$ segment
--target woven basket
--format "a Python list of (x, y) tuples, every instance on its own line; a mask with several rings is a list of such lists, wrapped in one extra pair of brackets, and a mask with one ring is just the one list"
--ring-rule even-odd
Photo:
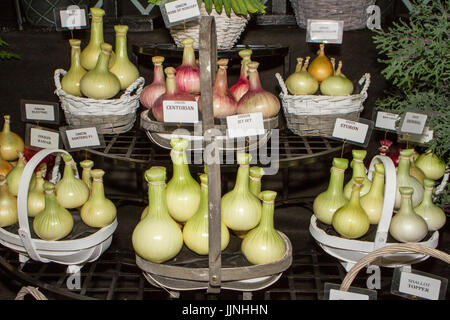
[(62, 69), (56, 69), (54, 75), (55, 86), (56, 88), (55, 92), (59, 97), (61, 102), (61, 106), (65, 114), (66, 122), (70, 125), (90, 125), (97, 126), (100, 134), (115, 134), (127, 132), (132, 128), (136, 119), (136, 111), (140, 106), (139, 102), (140, 94), (143, 88), (145, 81), (143, 77), (140, 77), (126, 89), (124, 93), (118, 99), (100, 100), (89, 98), (74, 96), (63, 91), (61, 85), (60, 80), (67, 72)]
[[(217, 49), (225, 50), (230, 49), (235, 45), (246, 26), (249, 19), (250, 18), (241, 16), (235, 15), (233, 11), (231, 13), (231, 17), (227, 16), (224, 9), (220, 15), (216, 12), (214, 5), (210, 16), (215, 17), (217, 40)], [(178, 47), (183, 47), (181, 41), (186, 38), (194, 38), (193, 48), (198, 50), (199, 46), (199, 33), (200, 23), (196, 20), (185, 23), (170, 28), (170, 33)], [(200, 10), (200, 15), (208, 15), (203, 3)]]
[(365, 73), (359, 81), (359, 85), (363, 85), (362, 89), (360, 93), (347, 96), (302, 95), (297, 96), (289, 94), (287, 88), (281, 75), (276, 72), (276, 77), (282, 90), (280, 97), (288, 128), (293, 132), (301, 136), (331, 136), (335, 125), (336, 118), (342, 118), (358, 121), (360, 113), (363, 109), (363, 103), (368, 96), (367, 91), (370, 84), (370, 73)]
[(298, 26), (302, 28), (306, 28), (308, 18), (309, 19), (316, 19), (339, 20), (344, 21), (344, 31), (362, 29), (366, 28), (366, 25), (369, 15), (366, 11), (367, 7), (375, 4), (376, 0), (349, 0), (345, 1), (331, 0), (290, 0)]

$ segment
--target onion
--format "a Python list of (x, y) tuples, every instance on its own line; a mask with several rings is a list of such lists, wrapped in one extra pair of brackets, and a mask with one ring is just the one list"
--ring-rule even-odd
[[(208, 254), (209, 250), (209, 228), (208, 195), (208, 179), (207, 174), (203, 174), (200, 176), (201, 184), (201, 198), (199, 207), (197, 211), (185, 224), (183, 230), (183, 239), (186, 246), (197, 254), (204, 255)], [(221, 220), (221, 250), (224, 250), (228, 245), (230, 238), (228, 229)]]
[(81, 218), (85, 224), (91, 227), (100, 228), (104, 227), (112, 223), (116, 217), (117, 210), (113, 202), (105, 197), (103, 182), (104, 171), (100, 169), (94, 169), (91, 173), (93, 179), (92, 184), (90, 196), (87, 202), (81, 207), (80, 214)]
[(16, 224), (18, 222), (17, 199), (9, 191), (8, 185), (5, 176), (0, 174), (0, 227), (5, 227)]
[(65, 74), (61, 80), (61, 86), (64, 91), (69, 94), (76, 96), (82, 96), (80, 89), (80, 82), (81, 78), (85, 75), (87, 71), (81, 66), (80, 57), (80, 50), (81, 40), (77, 39), (70, 39), (69, 41), (71, 48), (71, 63), (70, 68), (66, 74)]
[[(410, 187), (400, 187), (401, 201), (400, 209), (397, 214), (395, 214), (391, 220), (389, 231), (392, 237), (399, 242), (417, 242), (422, 240), (428, 233), (428, 228), (424, 219), (419, 215), (414, 212), (412, 202), (412, 196), (414, 192), (414, 189)], [(400, 158), (400, 167), (402, 160)]]
[(360, 200), (361, 206), (364, 210), (368, 216), (369, 220), (371, 224), (378, 224), (380, 220), (381, 216), (384, 199), (384, 178), (385, 172), (383, 163), (377, 163), (374, 167), (373, 178), (370, 190), (366, 195), (362, 196)]
[(444, 212), (441, 208), (434, 204), (433, 205), (432, 197), (434, 186), (434, 181), (430, 179), (426, 178), (424, 181), (425, 190), (422, 202), (413, 209), (418, 215), (422, 216), (427, 224), (429, 231), (434, 231), (438, 230), (444, 226), (446, 222), (446, 216)]
[(0, 175), (6, 176), (13, 167), (12, 166), (9, 162), (3, 159), (0, 151)]
[(318, 52), (317, 51), (318, 56), (312, 61), (308, 69), (308, 72), (319, 82), (323, 81), (329, 77), (333, 75), (334, 72), (333, 67), (330, 61), (325, 55), (325, 50), (324, 52), (325, 45), (322, 43)]
[(354, 182), (355, 177), (364, 177), (364, 181), (360, 189), (360, 195), (361, 197), (368, 193), (371, 187), (371, 182), (368, 178), (366, 174), (366, 170), (363, 161), (367, 154), (367, 150), (352, 150), (353, 159), (350, 165), (353, 170), (353, 174), (351, 180), (345, 185), (344, 190), (344, 194), (347, 199), (350, 199), (353, 188)]
[(17, 196), (18, 194), (19, 184), (26, 164), (26, 160), (21, 152), (18, 153), (19, 159), (16, 166), (10, 171), (6, 177), (8, 184), (9, 191), (12, 195)]
[(237, 82), (235, 83), (230, 87), (230, 91), (234, 97), (237, 102), (241, 99), (244, 94), (248, 92), (249, 86), (248, 74), (247, 69), (248, 69), (247, 65), (250, 61), (252, 52), (252, 50), (250, 49), (239, 50), (239, 55), (242, 57), (241, 64), (240, 76)]
[(91, 160), (84, 160), (80, 162), (80, 166), (83, 168), (82, 175), (82, 181), (87, 185), (89, 189), (91, 189), (92, 181), (91, 172), (92, 166), (93, 168), (94, 162)]
[[(237, 109), (237, 105), (236, 101), (234, 97), (228, 89), (227, 82), (227, 69), (228, 59), (220, 59), (218, 62), (219, 67), (217, 73), (216, 79), (214, 84), (212, 88), (213, 100), (213, 109), (214, 117), (219, 118), (225, 118), (232, 115), (236, 113)], [(199, 110), (201, 110), (201, 98), (198, 102)]]
[(70, 209), (77, 208), (81, 206), (88, 200), (89, 196), (89, 189), (87, 185), (81, 180), (74, 176), (73, 166), (76, 166), (71, 156), (67, 154), (63, 154), (63, 159), (65, 163), (64, 172), (62, 179), (56, 184), (56, 197), (58, 204), (65, 208)]
[(15, 133), (10, 130), (10, 115), (4, 115), (4, 120), (5, 120), (2, 131), (0, 134), (0, 154), (3, 159), (7, 161), (15, 161), (18, 157), (18, 152), (24, 152), (24, 143), (21, 137)]
[(250, 263), (255, 264), (265, 264), (274, 262), (280, 260), (284, 255), (286, 251), (286, 246), (284, 241), (274, 227), (274, 203), (277, 193), (273, 191), (262, 191), (259, 196), (263, 202), (262, 209), (261, 221), (257, 227), (248, 232), (241, 245), (241, 251)]
[(337, 210), (348, 203), (348, 201), (343, 192), (344, 174), (345, 171), (348, 167), (348, 160), (343, 158), (334, 158), (331, 172), (329, 184), (327, 190), (318, 195), (314, 200), (313, 205), (313, 211), (318, 220), (322, 222), (331, 225), (333, 216)]
[(396, 186), (396, 191), (394, 208), (399, 210), (402, 199), (399, 188), (402, 187), (409, 187), (413, 188), (413, 192), (411, 201), (413, 206), (417, 206), (421, 201), (423, 197), (424, 190), (422, 184), (415, 178), (410, 175), (410, 159), (413, 154), (414, 150), (412, 149), (405, 149), (400, 151), (399, 163), (397, 171)]
[(172, 67), (165, 68), (166, 78), (166, 92), (159, 97), (156, 101), (152, 110), (153, 115), (157, 121), (164, 122), (164, 116), (163, 101), (196, 101), (193, 95), (183, 92), (179, 92), (175, 78), (176, 70)]
[(337, 69), (333, 76), (331, 76), (324, 80), (320, 85), (320, 90), (322, 94), (330, 96), (346, 96), (352, 94), (354, 88), (353, 84), (345, 75), (341, 73), (342, 61), (339, 61)]
[(117, 76), (108, 69), (108, 60), (111, 54), (112, 46), (107, 43), (101, 43), (101, 51), (95, 68), (87, 72), (80, 81), (80, 88), (82, 93), (87, 97), (95, 99), (108, 99), (115, 96), (120, 91), (121, 85)]
[(140, 101), (146, 108), (151, 109), (156, 101), (160, 96), (166, 92), (166, 89), (163, 69), (162, 64), (164, 61), (164, 57), (160, 56), (155, 56), (151, 58), (154, 65), (153, 79), (152, 83), (144, 87), (141, 93), (140, 97)]
[(296, 95), (310, 95), (314, 94), (317, 90), (319, 86), (318, 82), (311, 74), (307, 72), (307, 69), (309, 62), (310, 57), (307, 57), (305, 63), (302, 68), (303, 58), (297, 58), (297, 64), (295, 72), (287, 78), (286, 83), (287, 88), (291, 94)]
[(45, 181), (43, 177), (44, 177), (46, 171), (42, 170), (37, 172), (35, 182), (33, 189), (30, 185), (30, 190), (28, 194), (27, 205), (28, 216), (33, 217), (37, 216), (45, 207), (45, 202), (44, 185)]
[(166, 169), (163, 167), (152, 167), (145, 172), (145, 178), (148, 183), (148, 199), (149, 203), (147, 215), (139, 221), (132, 234), (132, 242), (135, 252), (141, 257), (149, 261), (156, 263), (161, 263), (171, 259), (177, 255), (183, 246), (183, 236), (179, 226), (171, 217), (168, 212), (166, 198)]
[(359, 238), (366, 234), (370, 226), (370, 222), (366, 213), (360, 203), (360, 187), (364, 180), (364, 177), (356, 177), (349, 203), (337, 210), (333, 216), (332, 220), (332, 224), (335, 230), (343, 237), (351, 239)]
[(181, 138), (173, 138), (170, 142), (172, 149), (170, 153), (173, 165), (173, 175), (171, 179), (168, 183), (166, 193), (167, 205), (169, 213), (173, 219), (179, 222), (184, 223), (196, 213), (199, 207), (200, 201), (200, 187), (197, 181), (193, 179), (190, 173), (185, 151), (188, 146), (188, 140)]
[(248, 64), (249, 80), (249, 89), (247, 93), (239, 100), (238, 107), (238, 113), (241, 114), (261, 112), (264, 119), (275, 117), (278, 113), (280, 109), (280, 103), (277, 97), (271, 93), (263, 89), (261, 86), (259, 75), (257, 70), (259, 65), (259, 62), (251, 62)]
[(190, 38), (186, 38), (181, 41), (184, 47), (182, 62), (180, 66), (176, 68), (176, 82), (178, 89), (182, 92), (190, 93), (195, 95), (200, 93), (200, 73), (199, 66), (195, 59), (195, 53), (193, 47), (194, 39)]
[(415, 178), (423, 185), (424, 183), (425, 175), (423, 171), (415, 165), (414, 155), (413, 154), (410, 158), (410, 175)]
[(415, 162), (416, 167), (420, 168), (428, 179), (437, 180), (441, 179), (445, 173), (445, 163), (430, 150), (428, 150), (423, 154), (419, 156)]
[(249, 163), (251, 159), (251, 155), (246, 153), (238, 153), (237, 160), (240, 166), (237, 173), (236, 183), (234, 188), (223, 196), (221, 202), (221, 208), (222, 218), (226, 226), (232, 230), (241, 231), (247, 231), (257, 226), (261, 218), (261, 204), (258, 198), (250, 192), (249, 185)]
[(254, 195), (258, 197), (261, 191), (261, 180), (265, 172), (263, 168), (256, 166), (251, 166), (249, 172), (249, 178), (250, 178), (249, 182), (249, 186), (250, 190)]

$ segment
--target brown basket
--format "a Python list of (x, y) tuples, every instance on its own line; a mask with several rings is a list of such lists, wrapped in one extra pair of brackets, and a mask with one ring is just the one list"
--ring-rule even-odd
[(290, 0), (298, 26), (302, 28), (306, 28), (308, 18), (309, 19), (316, 19), (339, 20), (344, 21), (344, 31), (352, 30), (365, 29), (369, 15), (366, 11), (367, 7), (375, 4), (376, 0), (314, 0)]

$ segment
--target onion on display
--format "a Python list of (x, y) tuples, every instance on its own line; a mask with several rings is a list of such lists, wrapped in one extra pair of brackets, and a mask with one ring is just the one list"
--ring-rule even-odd
[(8, 185), (5, 176), (0, 174), (0, 227), (5, 227), (16, 224), (18, 222), (17, 199), (16, 197), (12, 195), (9, 191)]
[(441, 179), (445, 173), (445, 165), (444, 161), (435, 155), (431, 150), (427, 150), (425, 153), (420, 155), (415, 162), (416, 167), (422, 170), (425, 175), (427, 179), (437, 180)]
[(176, 82), (178, 89), (182, 92), (193, 94), (193, 95), (200, 94), (200, 71), (198, 63), (196, 62), (194, 49), (193, 48), (194, 39), (190, 38), (186, 38), (181, 41), (184, 47), (183, 52), (182, 64), (176, 68)]
[(148, 213), (137, 225), (134, 230), (132, 236), (132, 242), (135, 252), (144, 259), (156, 263), (161, 263), (171, 259), (177, 255), (183, 246), (183, 237), (182, 232), (179, 226), (170, 216), (167, 208), (166, 193), (166, 169), (163, 167), (152, 167), (145, 172), (145, 178), (148, 183), (148, 201), (149, 199)]
[(56, 184), (56, 197), (58, 204), (67, 209), (72, 209), (80, 207), (88, 200), (89, 196), (89, 189), (85, 182), (80, 179), (75, 177), (73, 167), (76, 165), (71, 155), (63, 154), (63, 159), (65, 163), (64, 171), (62, 179)]
[(323, 81), (329, 77), (333, 75), (334, 71), (333, 67), (330, 61), (326, 55), (325, 54), (325, 45), (322, 43), (318, 52), (317, 51), (318, 56), (312, 61), (308, 69), (308, 71), (319, 83)]
[(280, 109), (280, 103), (277, 97), (271, 93), (267, 91), (262, 88), (259, 75), (257, 70), (259, 65), (259, 62), (251, 62), (247, 64), (248, 68), (249, 78), (249, 89), (247, 93), (239, 100), (238, 105), (238, 114), (242, 114), (251, 113), (261, 112), (263, 116), (263, 119), (267, 119), (275, 117), (278, 113)]
[(344, 176), (345, 171), (348, 167), (348, 160), (343, 158), (334, 158), (330, 176), (329, 184), (327, 190), (318, 195), (314, 200), (313, 205), (313, 211), (318, 220), (326, 224), (331, 225), (333, 216), (337, 210), (347, 204), (349, 200), (345, 197), (343, 192)]
[(2, 131), (0, 133), (0, 154), (3, 159), (7, 161), (13, 161), (18, 159), (18, 152), (24, 153), (24, 142), (20, 136), (10, 130), (10, 119), (11, 119), (10, 115), (4, 115), (4, 122)]
[(94, 167), (94, 162), (91, 160), (90, 160), (87, 159), (80, 162), (80, 166), (83, 168), (82, 173), (82, 181), (87, 185), (89, 189), (91, 189), (92, 181), (91, 172), (93, 165)]
[(153, 56), (152, 61), (154, 66), (153, 77), (153, 82), (150, 84), (144, 87), (140, 95), (140, 101), (142, 105), (149, 109), (153, 108), (156, 101), (160, 96), (166, 92), (166, 88), (163, 67), (164, 57), (160, 56)]
[(320, 86), (320, 90), (323, 95), (334, 96), (343, 96), (352, 95), (354, 87), (352, 82), (341, 72), (342, 66), (342, 61), (339, 61), (337, 69), (333, 76), (331, 76), (321, 82)]
[(423, 199), (421, 203), (418, 206), (414, 207), (414, 211), (424, 219), (427, 224), (429, 231), (434, 231), (438, 230), (444, 226), (446, 222), (446, 216), (443, 210), (438, 206), (434, 204), (432, 198), (434, 187), (435, 181), (427, 178), (424, 181), (424, 187), (425, 187)]
[(349, 203), (337, 210), (333, 216), (332, 221), (333, 228), (344, 238), (353, 239), (359, 238), (365, 235), (369, 229), (370, 225), (369, 217), (367, 215), (365, 211), (361, 206), (360, 201), (360, 189), (364, 179), (363, 177), (355, 177), (353, 188)]
[(64, 91), (69, 94), (76, 96), (82, 96), (80, 88), (80, 84), (81, 78), (85, 75), (87, 71), (81, 66), (80, 57), (81, 49), (80, 51), (81, 40), (77, 39), (70, 39), (69, 41), (71, 48), (71, 62), (70, 67), (68, 71), (61, 80), (61, 86)]
[(414, 155), (412, 155), (410, 159), (410, 175), (415, 178), (423, 185), (424, 183), (425, 175), (423, 171), (418, 167), (415, 164)]
[(273, 191), (262, 191), (259, 196), (263, 203), (262, 206), (262, 211), (261, 220), (258, 226), (248, 232), (241, 245), (241, 251), (250, 263), (257, 265), (260, 264), (266, 264), (280, 260), (284, 255), (286, 251), (286, 244), (282, 238), (274, 227), (274, 204), (277, 193)]
[[(406, 243), (409, 242), (418, 242), (425, 238), (428, 232), (428, 229), (426, 221), (414, 211), (412, 203), (412, 196), (415, 191), (410, 187), (400, 187), (399, 191), (401, 195), (401, 203), (399, 211), (392, 217), (389, 229), (390, 235), (397, 241)], [(402, 160), (400, 159), (400, 166)]]
[(248, 64), (251, 60), (252, 50), (250, 49), (239, 50), (239, 54), (241, 58), (241, 67), (239, 79), (230, 87), (230, 91), (234, 97), (237, 102), (241, 99), (243, 95), (247, 92), (249, 88), (248, 71)]
[(105, 173), (103, 169), (95, 169), (91, 171), (92, 179), (92, 185), (89, 199), (82, 207), (80, 211), (80, 215), (83, 222), (90, 227), (101, 228), (106, 226), (112, 223), (116, 217), (117, 210), (113, 202), (107, 198), (105, 196), (103, 181), (103, 177)]
[(173, 165), (173, 175), (167, 186), (166, 195), (168, 211), (172, 218), (178, 222), (184, 223), (197, 212), (200, 202), (200, 187), (198, 183), (191, 175), (189, 168), (185, 149), (186, 150), (188, 146), (188, 140), (181, 138), (173, 138), (170, 142), (172, 149), (170, 154)]
[(45, 182), (44, 177), (46, 171), (42, 170), (37, 172), (36, 173), (36, 181), (33, 188), (29, 188), (27, 204), (28, 216), (33, 217), (37, 216), (45, 207), (45, 201), (44, 184)]
[(249, 187), (251, 192), (258, 198), (261, 191), (261, 180), (263, 176), (265, 173), (264, 169), (261, 167), (255, 166), (251, 166), (249, 172), (249, 179), (250, 177), (249, 183)]
[(19, 159), (15, 167), (8, 173), (6, 177), (8, 184), (9, 191), (12, 195), (17, 196), (18, 194), (19, 185), (26, 163), (26, 161), (23, 155), (23, 153), (19, 152), (18, 151)]
[(371, 224), (378, 224), (381, 218), (382, 211), (384, 200), (384, 179), (385, 174), (384, 165), (381, 163), (376, 163), (374, 167), (373, 177), (371, 186), (370, 190), (366, 195), (362, 196), (360, 200), (361, 206), (364, 210), (368, 216)]
[(410, 175), (410, 159), (413, 154), (414, 150), (412, 149), (404, 149), (400, 151), (399, 164), (397, 169), (396, 186), (396, 191), (394, 209), (399, 210), (402, 198), (400, 192), (400, 187), (409, 187), (413, 188), (413, 192), (411, 200), (413, 207), (417, 206), (422, 200), (424, 192), (424, 189), (421, 183), (415, 178)]
[(297, 58), (297, 64), (295, 72), (288, 77), (286, 81), (286, 86), (289, 91), (292, 95), (312, 95), (316, 93), (320, 84), (318, 82), (307, 70), (309, 63), (310, 57), (306, 57), (305, 63), (302, 67), (303, 58)]
[(228, 228), (237, 231), (247, 231), (257, 226), (261, 218), (261, 202), (256, 196), (251, 193), (249, 186), (249, 164), (251, 159), (251, 155), (246, 153), (238, 153), (237, 157), (237, 161), (240, 165), (237, 174), (236, 182), (234, 188), (223, 196), (221, 202), (221, 212), (223, 221)]
[[(196, 253), (202, 255), (207, 255), (209, 251), (209, 227), (208, 194), (208, 179), (207, 174), (203, 174), (200, 176), (201, 184), (201, 198), (199, 207), (197, 211), (185, 224), (183, 230), (183, 239), (187, 247)], [(228, 245), (230, 238), (228, 229), (221, 220), (221, 250), (224, 250)]]
[(354, 182), (355, 177), (364, 177), (364, 181), (360, 189), (360, 196), (363, 196), (368, 193), (371, 187), (371, 182), (368, 178), (366, 174), (366, 169), (363, 162), (367, 154), (367, 150), (352, 150), (353, 159), (350, 165), (352, 167), (353, 171), (352, 177), (350, 181), (345, 185), (344, 190), (344, 194), (347, 199), (350, 199), (353, 188)]
[(12, 170), (13, 166), (7, 161), (3, 159), (0, 151), (0, 175), (6, 176), (9, 172), (10, 171)]

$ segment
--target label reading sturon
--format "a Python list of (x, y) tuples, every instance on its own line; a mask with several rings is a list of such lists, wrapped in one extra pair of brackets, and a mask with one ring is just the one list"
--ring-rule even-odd
[(96, 127), (87, 127), (85, 128), (69, 129), (65, 132), (67, 137), (67, 141), (71, 149), (74, 149), (88, 147), (98, 146), (101, 144)]
[(163, 108), (164, 122), (179, 123), (196, 123), (199, 121), (198, 116), (198, 106), (196, 101), (180, 101), (165, 100), (163, 103)]
[(404, 133), (416, 134), (421, 135), (423, 132), (428, 116), (425, 114), (418, 113), (412, 112), (406, 112), (400, 129), (401, 132)]
[(165, 8), (167, 16), (169, 23), (172, 23), (180, 21), (194, 18), (200, 16), (200, 11), (198, 5), (197, 0), (179, 0), (177, 1), (169, 2), (165, 4)]
[(326, 20), (308, 19), (307, 24), (307, 42), (326, 43), (334, 43), (338, 44), (342, 43), (343, 35), (343, 21), (331, 20)]
[(337, 118), (335, 124), (332, 136), (339, 139), (352, 141), (357, 143), (364, 144), (368, 132), (369, 126), (366, 124), (350, 120), (339, 118)]
[(334, 289), (330, 289), (329, 296), (329, 300), (369, 300), (369, 296), (364, 294), (357, 293), (339, 290)]
[(396, 131), (396, 126), (395, 128), (396, 121), (401, 117), (397, 114), (393, 114), (393, 113), (379, 111), (377, 114), (375, 125), (376, 128), (380, 128), (389, 130)]
[(53, 105), (35, 104), (29, 103), (25, 103), (24, 108), (25, 106), (25, 116), (27, 120), (40, 121), (56, 121), (55, 116), (54, 107)]
[(86, 19), (86, 14), (85, 9), (79, 8), (76, 6), (73, 8), (68, 7), (66, 10), (62, 10), (59, 12), (60, 16), (61, 26), (62, 28), (73, 29), (79, 29), (79, 28), (87, 26)]
[(32, 128), (34, 127), (30, 128), (30, 136), (29, 140), (30, 146), (38, 148), (53, 149), (58, 149), (59, 147), (59, 133), (45, 130), (44, 129)]
[(256, 113), (252, 113), (229, 116), (226, 118), (227, 122), (227, 134), (229, 138), (234, 138), (245, 137), (250, 136), (261, 135), (265, 133), (263, 117), (261, 111)]
[(401, 272), (400, 278), (399, 289), (400, 292), (430, 300), (438, 300), (441, 286), (441, 281), (437, 279), (431, 278), (424, 276), (407, 272)]

